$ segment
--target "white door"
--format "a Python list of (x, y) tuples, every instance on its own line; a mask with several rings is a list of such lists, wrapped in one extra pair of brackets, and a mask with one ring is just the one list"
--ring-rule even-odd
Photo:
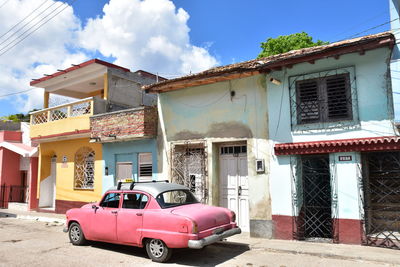
[[(220, 205), (230, 209), (236, 213), (237, 218), (237, 222), (242, 231), (247, 232), (249, 231), (249, 208), (248, 199), (249, 201), (248, 184), (247, 155), (246, 153), (233, 153), (234, 149), (232, 149), (230, 154), (228, 149), (225, 154), (221, 148), (220, 161)], [(243, 149), (239, 150), (243, 152)]]
[(40, 207), (47, 208), (53, 208), (55, 207), (55, 203), (56, 181), (56, 157), (52, 157), (51, 159), (50, 176), (47, 177), (40, 182), (39, 208)]

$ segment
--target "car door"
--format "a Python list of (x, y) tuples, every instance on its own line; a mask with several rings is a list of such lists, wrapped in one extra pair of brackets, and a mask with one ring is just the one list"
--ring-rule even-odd
[(141, 232), (143, 220), (143, 214), (149, 198), (146, 194), (141, 193), (137, 192), (127, 192), (123, 193), (122, 200), (122, 204), (121, 208), (118, 213), (117, 220), (117, 237), (119, 243), (136, 244), (140, 243), (141, 236)]
[(96, 240), (110, 242), (117, 242), (117, 218), (119, 209), (120, 201), (121, 194), (112, 192), (105, 195), (98, 208), (94, 209), (91, 216), (91, 223), (90, 227), (91, 231), (91, 239)]

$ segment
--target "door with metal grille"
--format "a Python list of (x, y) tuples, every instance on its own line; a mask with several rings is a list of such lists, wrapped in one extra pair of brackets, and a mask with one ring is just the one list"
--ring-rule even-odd
[(400, 249), (400, 152), (379, 152), (367, 153), (363, 155), (363, 178), (364, 200), (364, 229), (366, 237), (364, 241), (366, 245)]
[(173, 182), (184, 185), (188, 187), (192, 193), (194, 193), (198, 200), (203, 203), (207, 203), (208, 199), (207, 174), (207, 163), (206, 148), (205, 144), (190, 144), (188, 143), (184, 145), (174, 145), (172, 152), (172, 163), (171, 167), (172, 181)]
[(331, 198), (331, 188), (329, 160), (329, 155), (315, 155), (311, 156), (301, 156), (301, 172), (302, 194), (302, 205), (299, 211), (299, 215), (297, 219), (297, 233), (299, 239), (333, 239), (332, 201)]

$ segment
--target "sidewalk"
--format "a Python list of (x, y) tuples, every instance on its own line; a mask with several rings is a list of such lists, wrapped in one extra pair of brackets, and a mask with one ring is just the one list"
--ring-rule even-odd
[(248, 244), (251, 250), (259, 250), (276, 253), (291, 254), (300, 254), (334, 259), (345, 260), (365, 261), (379, 265), (384, 264), (389, 264), (395, 266), (400, 266), (400, 250), (358, 245), (335, 244), (310, 242), (290, 240), (266, 239), (249, 237), (248, 233), (242, 233), (242, 234), (230, 237), (227, 241), (232, 242), (232, 245)]
[[(225, 246), (241, 246), (245, 245), (254, 251), (264, 251), (274, 253), (307, 255), (325, 258), (360, 261), (370, 262), (378, 265), (385, 264), (389, 264), (395, 266), (400, 266), (400, 250), (396, 250), (366, 246), (356, 245), (334, 244), (297, 241), (293, 241), (272, 239), (254, 238), (250, 237), (248, 233), (244, 233), (228, 238), (228, 243), (224, 243)], [(65, 215), (61, 214), (37, 212), (33, 211), (27, 211), (4, 209), (0, 209), (0, 218), (8, 217), (29, 220), (33, 220), (60, 225), (65, 224)]]
[(66, 219), (65, 214), (46, 213), (42, 212), (30, 211), (15, 210), (7, 209), (0, 209), (0, 218), (8, 217), (21, 219), (28, 220), (43, 221), (41, 222), (53, 223), (59, 225), (64, 225), (66, 221)]

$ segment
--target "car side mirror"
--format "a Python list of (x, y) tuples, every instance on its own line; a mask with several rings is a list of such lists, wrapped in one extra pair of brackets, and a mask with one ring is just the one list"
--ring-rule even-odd
[(93, 204), (92, 207), (93, 210), (94, 208), (95, 214), (96, 212), (99, 207), (95, 204)]

